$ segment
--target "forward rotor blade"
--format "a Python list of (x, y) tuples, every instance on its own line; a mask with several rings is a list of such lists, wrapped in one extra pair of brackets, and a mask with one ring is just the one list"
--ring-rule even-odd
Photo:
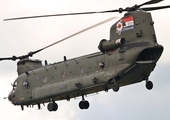
[(4, 58), (0, 58), (0, 61), (5, 60), (11, 60), (16, 61), (14, 60), (20, 59), (21, 60), (26, 58), (31, 57), (35, 54), (41, 51), (54, 45), (68, 39), (77, 35), (91, 29), (105, 23), (117, 18), (118, 17), (113, 17), (111, 18), (110, 18), (106, 20), (101, 22), (89, 27), (82, 30), (73, 34), (58, 41), (43, 48), (33, 52), (29, 52), (28, 54), (22, 56), (16, 57), (16, 56)]
[(11, 57), (7, 58), (0, 58), (0, 61), (5, 60), (11, 60)]
[(164, 6), (154, 7), (142, 8), (141, 9), (145, 11), (150, 11), (162, 9), (170, 8), (170, 5), (166, 6)]
[(139, 8), (142, 6), (146, 5), (159, 3), (160, 2), (165, 0), (151, 0), (149, 1), (148, 1), (140, 5), (138, 5), (138, 9)]
[(35, 18), (48, 17), (61, 16), (75, 15), (80, 15), (87, 14), (91, 14), (104, 13), (113, 12), (117, 12), (120, 10), (109, 10), (105, 11), (99, 11), (91, 12), (87, 12), (73, 13), (59, 14), (46, 15), (32, 16), (26, 17), (22, 17), (14, 18), (4, 19), (4, 21), (15, 20), (28, 19)]
[(12, 60), (14, 61), (19, 58), (15, 56), (11, 56), (13, 57), (1, 58), (0, 57), (0, 61), (5, 60)]

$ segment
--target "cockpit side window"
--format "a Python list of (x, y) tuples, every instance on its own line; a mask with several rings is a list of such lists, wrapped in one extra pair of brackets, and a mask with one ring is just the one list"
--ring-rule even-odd
[(15, 90), (17, 87), (17, 82), (16, 80), (13, 84), (13, 89)]
[(23, 83), (23, 87), (26, 89), (28, 89), (30, 86), (28, 81), (24, 81)]

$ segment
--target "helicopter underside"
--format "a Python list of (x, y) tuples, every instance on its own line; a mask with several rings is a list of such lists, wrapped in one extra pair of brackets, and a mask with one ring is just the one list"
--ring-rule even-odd
[[(118, 76), (115, 78), (120, 80), (117, 81), (117, 84), (121, 87), (128, 85), (134, 84), (142, 81), (147, 81), (150, 74), (154, 69), (156, 65), (156, 63), (135, 63), (135, 64), (127, 66), (127, 64), (124, 65), (128, 68), (128, 69), (123, 72), (125, 73), (121, 76), (122, 77)], [(102, 83), (95, 85), (83, 88), (78, 91), (72, 92), (67, 94), (69, 94), (69, 99), (78, 97), (82, 96), (82, 92), (85, 95), (96, 93), (97, 94), (98, 92), (105, 91), (107, 92), (110, 88), (111, 90), (113, 86), (113, 83), (112, 83), (104, 82), (106, 83)], [(60, 95), (56, 97), (56, 100), (67, 100), (68, 98), (68, 96), (64, 95)]]
[[(128, 69), (124, 71), (124, 75), (122, 76), (121, 77), (119, 76), (116, 78), (120, 77), (117, 83), (120, 87), (122, 87), (128, 85), (129, 85), (143, 81), (147, 81), (150, 74), (152, 72), (156, 65), (156, 63), (145, 63), (139, 64), (141, 63), (135, 63), (135, 64), (127, 66), (127, 64), (125, 65)], [(104, 91), (108, 92), (108, 90), (113, 88), (113, 83), (104, 82), (104, 83), (97, 84), (95, 85), (82, 88), (81, 88), (78, 90), (70, 92), (67, 92), (67, 94), (62, 94), (55, 96), (51, 97), (54, 101), (65, 100), (70, 101), (71, 98), (83, 97), (84, 100), (84, 96), (88, 96), (90, 94), (98, 94), (98, 92)], [(41, 100), (43, 101), (40, 102), (43, 103), (49, 102), (49, 98)], [(38, 103), (34, 103), (33, 105), (37, 104)]]

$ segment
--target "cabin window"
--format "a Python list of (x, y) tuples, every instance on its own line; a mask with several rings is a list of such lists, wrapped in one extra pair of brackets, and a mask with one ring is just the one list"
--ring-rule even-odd
[(80, 70), (82, 74), (86, 72), (86, 71), (85, 67), (81, 67), (81, 69)]
[(67, 74), (66, 73), (64, 70), (62, 73), (62, 78), (64, 78), (65, 79)]
[(43, 83), (47, 83), (48, 80), (46, 76), (44, 77), (43, 78)]
[(100, 62), (99, 65), (99, 66), (102, 70), (105, 66), (105, 63), (104, 62)]
[(23, 87), (27, 89), (29, 88), (29, 82), (28, 81), (24, 81), (23, 83)]

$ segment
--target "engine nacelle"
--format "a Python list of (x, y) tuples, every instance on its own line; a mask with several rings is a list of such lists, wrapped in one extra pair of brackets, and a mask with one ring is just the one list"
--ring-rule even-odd
[(110, 40), (108, 41), (104, 39), (100, 41), (98, 48), (101, 52), (106, 53), (110, 51), (116, 50), (117, 49), (122, 46), (126, 43), (126, 39), (124, 38), (119, 38), (121, 39), (114, 40)]

